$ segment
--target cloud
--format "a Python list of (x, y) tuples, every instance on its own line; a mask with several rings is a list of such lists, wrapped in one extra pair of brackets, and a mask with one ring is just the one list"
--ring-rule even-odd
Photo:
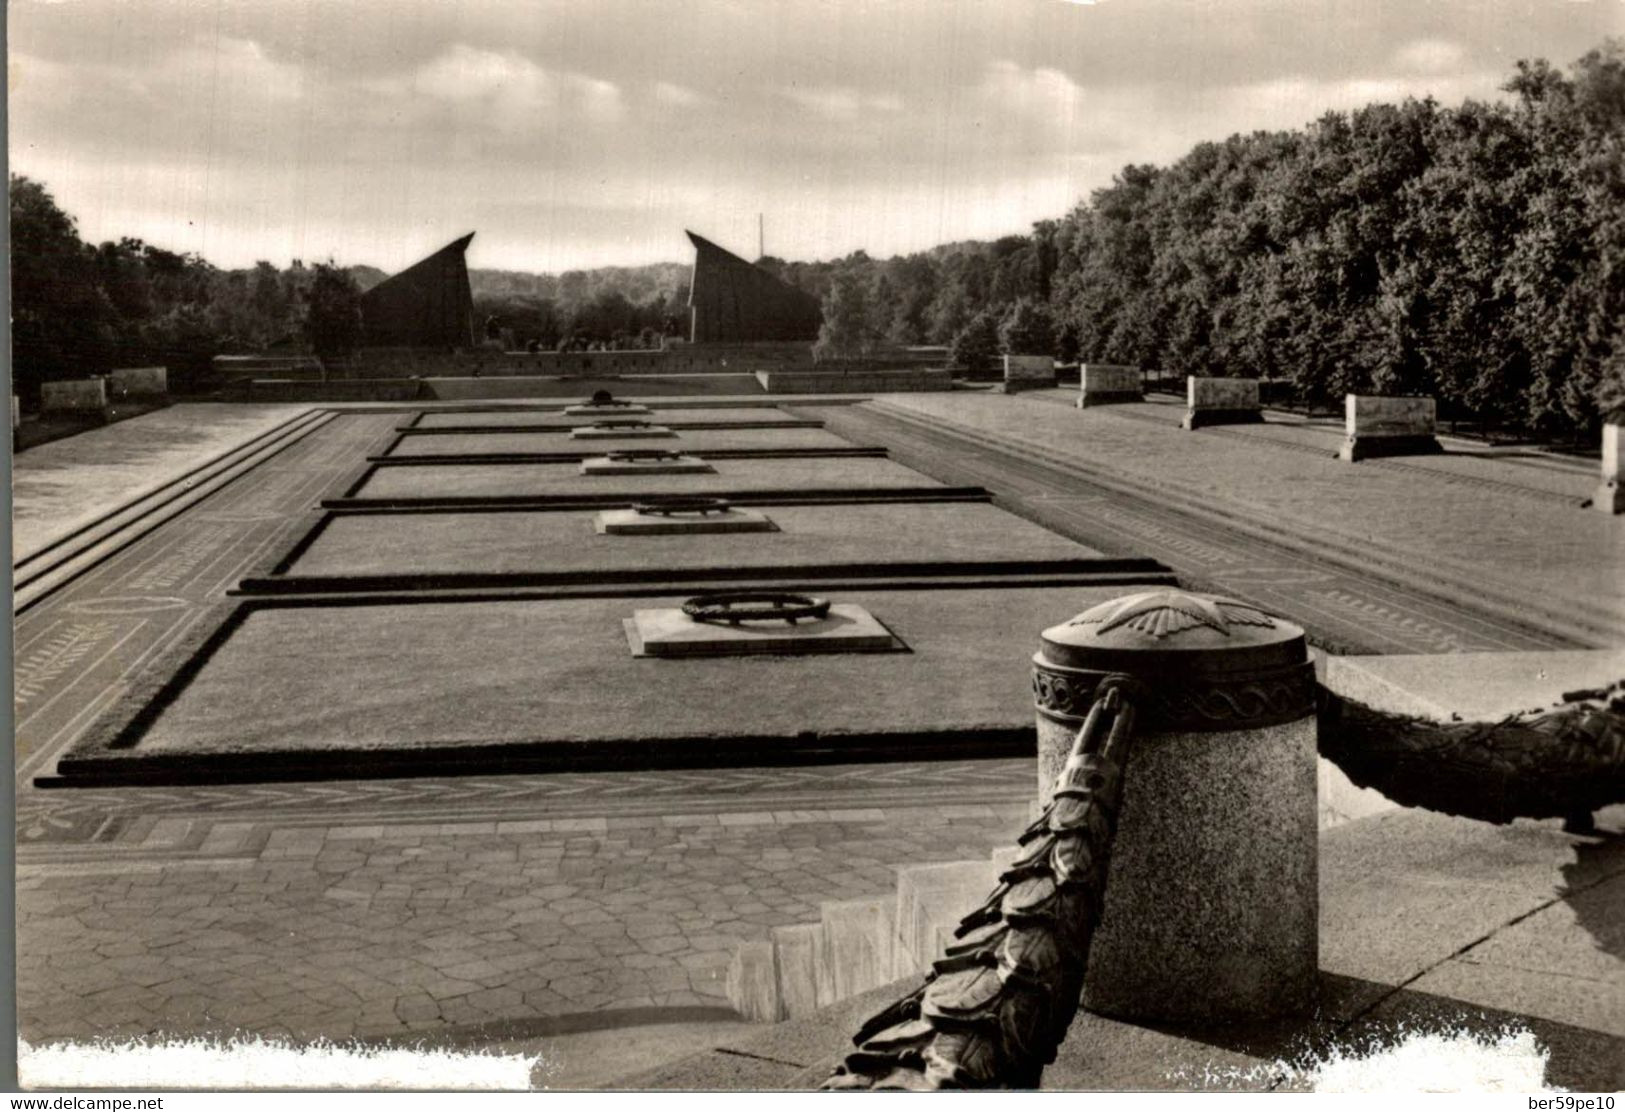
[(1027, 118), (1048, 121), (1063, 129), (1069, 128), (1083, 106), (1084, 90), (1079, 84), (1060, 70), (1048, 67), (1025, 68), (1007, 59), (989, 63), (980, 88), (991, 99), (995, 107)]
[(419, 67), (408, 78), (376, 80), (367, 84), (378, 95), (399, 100), (405, 110), (421, 107), (422, 101), (451, 107), (464, 126), (490, 127), (507, 133), (545, 126), (547, 116), (578, 115), (593, 123), (613, 123), (622, 116), (621, 89), (613, 82), (581, 74), (553, 71), (518, 53), (483, 50), (459, 42)]
[(898, 113), (904, 109), (903, 97), (894, 93), (871, 94), (849, 86), (833, 86), (816, 88), (786, 88), (778, 90), (779, 94), (815, 114), (833, 120), (855, 120), (872, 113)]
[(1467, 57), (1465, 49), (1459, 44), (1439, 39), (1421, 39), (1406, 44), (1395, 52), (1394, 60), (1401, 69), (1414, 73), (1425, 74), (1441, 74), (1456, 71), (1462, 66)]
[(653, 86), (653, 96), (656, 102), (671, 107), (684, 108), (696, 106), (707, 102), (711, 99), (683, 85), (665, 81), (656, 81)]
[(680, 13), (653, 14), (646, 0), (485, 0), (471, 5), (432, 0), (242, 0), (199, 7), (195, 0), (14, 1), (9, 7), (13, 168), (45, 180), (91, 239), (131, 234), (205, 252), (224, 266), (297, 254), (394, 264), (476, 226), (475, 257), (523, 267), (682, 257), (684, 223), (752, 241), (756, 214), (766, 209), (777, 254), (824, 258), (862, 246), (879, 255), (975, 235), (1001, 234), (1063, 212), (1127, 163), (1171, 161), (1203, 139), (1306, 124), (1327, 110), (1431, 94), (1444, 103), (1494, 95), (1517, 58), (1575, 59), (1618, 26), (1619, 3), (1528, 5), (1528, 0), (1359, 0), (1138, 0), (1086, 5), (1057, 1), (809, 0), (766, 5), (736, 0), (689, 0)]

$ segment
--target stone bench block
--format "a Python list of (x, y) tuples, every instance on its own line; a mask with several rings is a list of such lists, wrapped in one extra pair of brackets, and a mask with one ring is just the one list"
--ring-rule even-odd
[(108, 415), (108, 399), (105, 379), (92, 379), (46, 382), (41, 385), (41, 409), (43, 413), (51, 413), (100, 416), (105, 419)]
[(1182, 421), (1182, 427), (1187, 430), (1226, 424), (1262, 422), (1259, 380), (1252, 378), (1209, 377), (1187, 376), (1187, 411)]
[(161, 397), (167, 395), (167, 370), (165, 366), (114, 369), (110, 374), (111, 388), (115, 396), (132, 397)]
[(1604, 425), (1602, 439), (1601, 480), (1592, 501), (1594, 508), (1608, 514), (1625, 513), (1625, 459), (1622, 459), (1621, 444), (1623, 424), (1615, 422)]
[(1094, 364), (1083, 364), (1080, 369), (1080, 393), (1077, 408), (1086, 408), (1098, 405), (1144, 401), (1143, 373), (1138, 366)]
[(1012, 393), (1025, 389), (1039, 389), (1052, 387), (1057, 383), (1053, 357), (1046, 355), (1004, 355), (1003, 360), (1003, 393)]
[(1432, 397), (1386, 397), (1349, 394), (1345, 400), (1346, 439), (1339, 451), (1339, 458), (1349, 462), (1375, 457), (1441, 453), (1443, 449), (1436, 439), (1436, 403)]

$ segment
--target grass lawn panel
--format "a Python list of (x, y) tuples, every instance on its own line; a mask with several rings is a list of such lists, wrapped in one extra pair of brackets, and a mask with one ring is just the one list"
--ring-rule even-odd
[(1079, 559), (1101, 554), (984, 503), (757, 507), (779, 527), (779, 532), (627, 536), (595, 533), (591, 511), (337, 515), (288, 571), (293, 575), (384, 575), (442, 573), (514, 573), (573, 570), (804, 567), (816, 565)]
[(557, 600), (281, 607), (254, 610), (150, 726), (131, 754), (159, 756), (434, 750), (469, 745), (520, 746), (579, 745), (600, 739), (654, 743), (677, 738), (764, 738), (764, 745), (801, 736), (1023, 727), (1032, 723), (1031, 660), (1041, 630), (1125, 591), (1121, 587), (940, 591), (850, 591), (831, 600), (862, 605), (910, 647), (910, 652), (688, 659), (634, 659), (621, 626), (635, 609), (679, 606), (682, 598)]
[(394, 456), (447, 456), (496, 453), (527, 454), (570, 452), (603, 453), (620, 449), (658, 449), (702, 453), (706, 450), (829, 448), (851, 448), (852, 442), (822, 429), (791, 428), (782, 429), (690, 430), (677, 428), (674, 436), (654, 438), (643, 437), (575, 439), (565, 429), (558, 432), (441, 434), (403, 437), (390, 453)]
[(608, 492), (694, 494), (733, 490), (780, 490), (834, 488), (867, 489), (935, 488), (944, 485), (899, 463), (881, 458), (803, 458), (795, 459), (712, 459), (715, 474), (676, 474), (583, 476), (575, 462), (524, 464), (457, 464), (378, 467), (355, 495), (362, 498), (399, 498), (591, 495)]
[[(426, 412), (418, 423), (419, 427), (455, 428), (473, 426), (517, 425), (555, 425), (566, 428), (592, 424), (600, 418), (563, 415), (564, 406), (586, 400), (582, 399), (560, 399), (558, 404), (533, 410), (504, 409), (488, 411)], [(775, 406), (749, 406), (743, 407), (650, 408), (650, 413), (633, 415), (654, 424), (663, 424), (672, 421), (702, 421), (746, 424), (764, 421), (781, 421), (794, 418), (793, 414)]]

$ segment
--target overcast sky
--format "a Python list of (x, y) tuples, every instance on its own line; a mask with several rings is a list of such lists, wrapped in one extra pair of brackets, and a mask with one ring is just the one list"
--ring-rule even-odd
[(1325, 110), (1430, 93), (1445, 103), (1495, 96), (1518, 58), (1541, 56), (1563, 66), (1625, 27), (1625, 0), (996, 0), (803, 0), (574, 0), (570, 2), (455, 0), (10, 0), (10, 168), (45, 181), (92, 242), (130, 234), (228, 266), (331, 258), (393, 270), (474, 229), (470, 264), (540, 271), (690, 258), (685, 226), (754, 258), (757, 212), (766, 213), (767, 252), (792, 259), (831, 258), (859, 248), (881, 257), (949, 241), (1026, 231), (1035, 220), (1062, 215), (1129, 162), (1167, 162), (1204, 138), (1303, 124)]

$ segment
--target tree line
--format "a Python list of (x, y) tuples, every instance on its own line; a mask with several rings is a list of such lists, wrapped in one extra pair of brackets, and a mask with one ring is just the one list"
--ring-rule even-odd
[(950, 343), (956, 365), (977, 370), (1000, 351), (1094, 362), (1137, 364), (1154, 373), (1278, 378), (1308, 402), (1335, 401), (1348, 392), (1433, 395), (1445, 412), (1552, 435), (1588, 434), (1601, 414), (1625, 407), (1625, 45), (1615, 40), (1581, 58), (1566, 75), (1542, 61), (1520, 63), (1504, 87), (1513, 100), (1446, 107), (1428, 98), (1327, 114), (1301, 130), (1248, 134), (1199, 145), (1169, 167), (1129, 166), (1063, 219), (1038, 223), (1030, 235), (944, 254), (943, 249), (877, 263), (859, 255), (834, 263), (824, 276), (825, 325), (818, 347), (827, 358), (864, 358), (888, 342)]
[[(1444, 414), (1471, 416), (1548, 435), (1588, 434), (1600, 414), (1625, 406), (1625, 45), (1616, 39), (1561, 72), (1543, 61), (1520, 62), (1504, 87), (1511, 100), (1442, 106), (1430, 98), (1327, 114), (1300, 130), (1245, 134), (1199, 145), (1168, 167), (1130, 166), (1063, 218), (1036, 223), (1031, 234), (952, 244), (880, 261), (860, 252), (828, 262), (760, 258), (758, 265), (822, 300), (825, 324), (814, 350), (821, 359), (872, 360), (901, 345), (945, 345), (957, 367), (982, 371), (1000, 351), (1142, 366), (1153, 373), (1249, 376), (1283, 381), (1306, 402), (1334, 401), (1347, 391), (1437, 396)], [(14, 377), (25, 394), (39, 381), (143, 362), (165, 362), (182, 385), (216, 353), (257, 351), (279, 342), (311, 347), (311, 291), (333, 293), (347, 322), (352, 292), (383, 276), (372, 268), (300, 264), (227, 270), (132, 239), (88, 246), (40, 182), (11, 177)], [(477, 324), (509, 328), (522, 347), (648, 347), (687, 330), (688, 267), (659, 264), (548, 275), (472, 270)]]

